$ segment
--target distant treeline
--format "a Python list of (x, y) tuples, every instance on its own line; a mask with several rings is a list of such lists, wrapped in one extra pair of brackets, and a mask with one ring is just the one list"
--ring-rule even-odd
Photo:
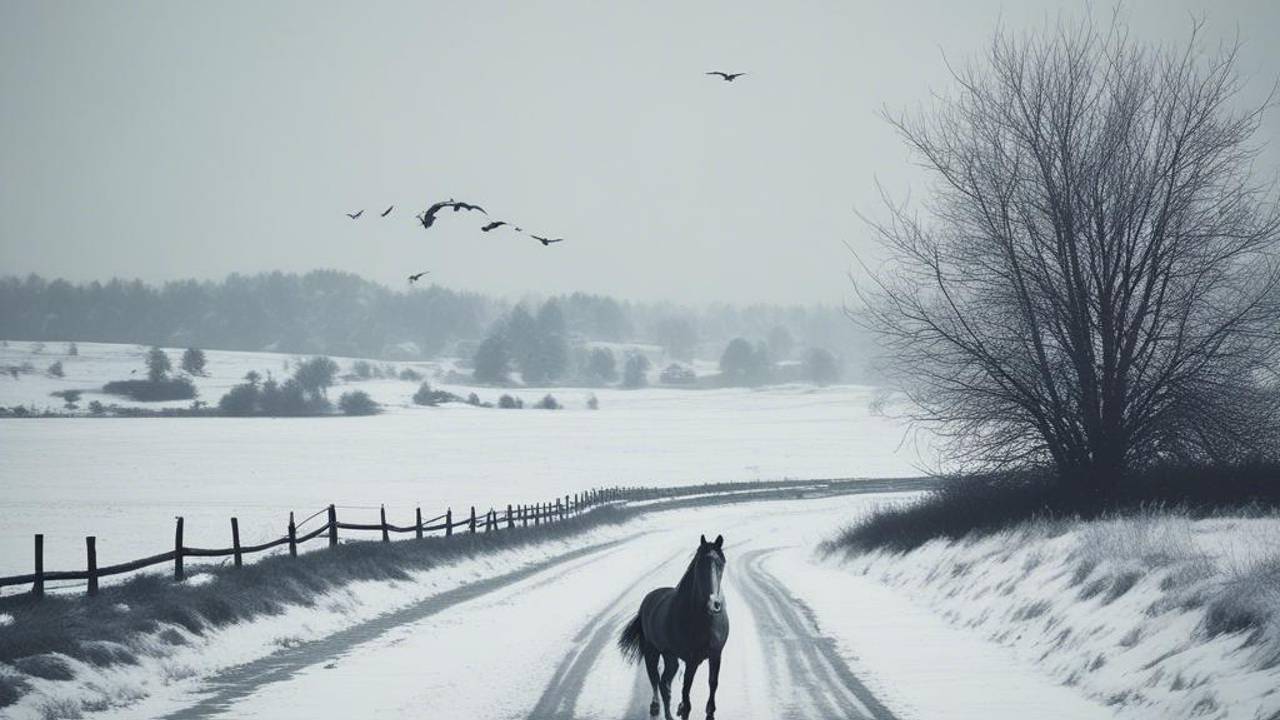
[[(320, 270), (300, 275), (277, 272), (252, 275), (233, 274), (221, 281), (182, 280), (153, 285), (136, 280), (78, 283), (30, 276), (0, 278), (0, 338), (49, 341), (70, 340), (397, 359), (418, 359), (444, 354), (473, 355), (476, 345), (507, 317), (516, 303), (481, 294), (431, 286), (398, 291), (342, 271)], [(594, 341), (657, 344), (675, 359), (717, 359), (733, 337), (767, 340), (785, 332), (798, 347), (826, 347), (841, 357), (853, 380), (862, 374), (869, 341), (838, 307), (716, 304), (702, 307), (621, 301), (605, 296), (575, 293), (555, 297), (562, 311), (569, 342)], [(521, 302), (535, 312), (546, 297)]]

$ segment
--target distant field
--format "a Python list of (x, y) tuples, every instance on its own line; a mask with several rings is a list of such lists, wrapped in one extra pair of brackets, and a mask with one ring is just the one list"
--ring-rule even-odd
[[(388, 379), (344, 383), (330, 390), (331, 398), (348, 389), (361, 388), (388, 407), (384, 415), (361, 418), (2, 419), (0, 434), (0, 575), (30, 571), (32, 533), (45, 532), (48, 569), (82, 568), (85, 534), (98, 535), (99, 563), (108, 564), (168, 549), (175, 514), (186, 517), (186, 545), (226, 546), (231, 515), (238, 515), (246, 544), (278, 535), (291, 509), (303, 518), (330, 502), (354, 507), (340, 511), (349, 518), (376, 518), (378, 503), (386, 503), (393, 523), (409, 519), (416, 504), (432, 516), (444, 507), (542, 500), (574, 490), (607, 485), (675, 485), (704, 482), (813, 477), (918, 475), (915, 447), (898, 448), (903, 428), (868, 411), (874, 389), (863, 386), (789, 386), (698, 391), (555, 388), (508, 390), (530, 402), (550, 391), (567, 407), (559, 411), (486, 409), (454, 404), (431, 409), (411, 404), (416, 383)], [(47, 378), (42, 373), (0, 378), (0, 404), (61, 405), (49, 392), (61, 389), (86, 389), (82, 402), (120, 400), (88, 391), (142, 368), (141, 347), (80, 343), (78, 357), (66, 357), (64, 343), (47, 343), (42, 354), (32, 356), (30, 344), (12, 342), (0, 351), (0, 366), (30, 361), (41, 371), (56, 359), (64, 363), (65, 378)], [(196, 379), (201, 399), (213, 403), (249, 369), (283, 376), (287, 355), (207, 351), (209, 377)], [(464, 396), (473, 391), (491, 402), (504, 390), (435, 383), (450, 363), (398, 363), (422, 372), (438, 386)], [(600, 399), (598, 412), (584, 407), (590, 391)], [(337, 359), (346, 373), (351, 360)]]

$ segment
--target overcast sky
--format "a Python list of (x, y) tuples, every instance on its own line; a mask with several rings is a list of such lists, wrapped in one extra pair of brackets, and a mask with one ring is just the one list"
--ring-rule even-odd
[[(7, 2), (0, 7), (0, 274), (34, 272), (73, 279), (219, 277), (234, 271), (343, 269), (401, 287), (408, 272), (429, 269), (440, 284), (510, 295), (585, 290), (638, 299), (840, 302), (849, 297), (847, 242), (862, 248), (868, 235), (853, 209), (876, 210), (876, 178), (896, 193), (919, 181), (903, 148), (876, 111), (914, 106), (948, 83), (943, 57), (962, 60), (982, 47), (999, 21), (1015, 31), (1081, 12), (1079, 3), (932, 0), (927, 2), (451, 2)], [(1240, 63), (1256, 99), (1280, 76), (1280, 1), (1133, 0), (1124, 9), (1137, 35), (1159, 41), (1186, 39), (1192, 13), (1204, 13), (1210, 42), (1240, 33), (1247, 44)], [(482, 204), (492, 215), (567, 241), (545, 249), (525, 236), (479, 232), (480, 216), (447, 213), (427, 232), (412, 217), (429, 203), (451, 196)], [(713, 68), (750, 73), (731, 85), (702, 74)], [(1263, 140), (1280, 141), (1280, 123), (1272, 114)], [(353, 223), (342, 214), (364, 208), (365, 216)]]

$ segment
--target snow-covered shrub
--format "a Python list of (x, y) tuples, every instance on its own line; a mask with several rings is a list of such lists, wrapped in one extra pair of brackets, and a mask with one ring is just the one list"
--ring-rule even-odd
[(350, 416), (362, 416), (378, 414), (381, 410), (381, 406), (377, 403), (364, 391), (357, 390), (343, 393), (339, 399), (339, 407), (343, 414)]
[(556, 410), (562, 407), (555, 398), (551, 394), (547, 394), (532, 407), (539, 409)]

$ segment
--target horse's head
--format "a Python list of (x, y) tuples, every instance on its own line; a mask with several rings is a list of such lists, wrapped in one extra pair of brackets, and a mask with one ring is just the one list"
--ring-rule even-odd
[(722, 613), (725, 606), (721, 582), (726, 560), (723, 550), (723, 535), (718, 535), (714, 542), (707, 542), (705, 535), (700, 537), (700, 544), (694, 561), (696, 584), (700, 598), (706, 596), (706, 610), (712, 615)]

